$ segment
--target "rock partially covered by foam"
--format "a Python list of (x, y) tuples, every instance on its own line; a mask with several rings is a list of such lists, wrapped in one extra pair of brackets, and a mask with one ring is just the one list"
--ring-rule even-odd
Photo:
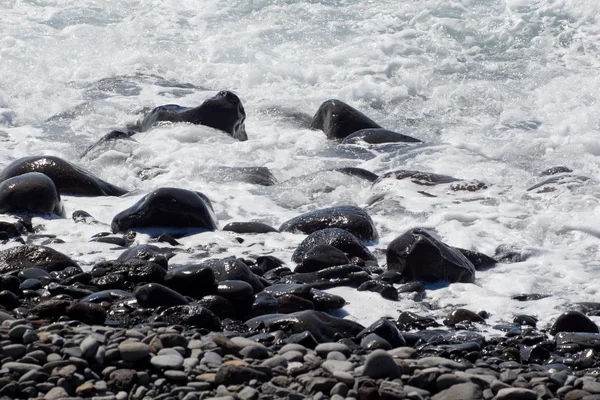
[(323, 131), (326, 135), (328, 139), (343, 139), (355, 132), (363, 129), (372, 128), (380, 128), (382, 127), (361, 112), (355, 109), (349, 105), (337, 99), (331, 99), (322, 103), (315, 115), (311, 124), (311, 129), (318, 129)]
[(283, 223), (280, 228), (280, 231), (309, 234), (322, 229), (334, 227), (344, 229), (358, 238), (362, 240), (373, 240), (377, 238), (378, 234), (375, 226), (371, 218), (367, 212), (361, 208), (347, 205), (327, 208), (308, 212)]
[(113, 220), (111, 225), (113, 233), (136, 228), (179, 228), (195, 230), (213, 231), (219, 228), (210, 200), (203, 193), (176, 188), (160, 188), (145, 196), (132, 206), (116, 215)]
[(63, 212), (63, 208), (60, 196), (55, 185), (51, 179), (45, 175), (40, 173), (27, 173), (22, 175), (17, 176), (4, 180), (0, 185), (0, 213), (21, 213), (54, 214), (62, 216)]
[(86, 196), (120, 196), (128, 192), (127, 191), (102, 180), (80, 167), (58, 157), (52, 156), (34, 156), (23, 158), (16, 160), (7, 166), (0, 174), (0, 183), (10, 178), (32, 172), (39, 172), (49, 177), (54, 183), (61, 194), (70, 194)]
[(462, 253), (438, 240), (424, 229), (417, 228), (409, 231), (392, 241), (387, 247), (387, 262), (389, 270), (398, 270), (406, 280), (420, 280), (428, 282), (442, 281), (472, 283), (475, 279), (475, 269), (473, 265)]

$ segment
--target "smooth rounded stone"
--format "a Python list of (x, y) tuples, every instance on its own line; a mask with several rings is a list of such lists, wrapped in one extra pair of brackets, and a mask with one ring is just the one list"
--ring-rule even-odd
[(20, 306), (21, 302), (17, 296), (16, 294), (7, 290), (3, 290), (1, 291), (0, 292), (0, 305), (4, 307), (7, 310), (11, 311)]
[(272, 357), (265, 360), (261, 362), (260, 366), (271, 368), (271, 369), (275, 368), (279, 366), (286, 368), (288, 365), (288, 360), (284, 357), (280, 355), (279, 355)]
[[(463, 376), (459, 376), (455, 374), (448, 373), (438, 376), (435, 382), (435, 386), (439, 392), (450, 388), (455, 385), (466, 383), (472, 383), (468, 378)], [(493, 382), (497, 382), (502, 383), (496, 380)]]
[(263, 344), (254, 340), (245, 337), (239, 336), (235, 336), (230, 339), (232, 343), (236, 345), (241, 349), (247, 346), (252, 346), (259, 347), (264, 349), (268, 348)]
[(292, 256), (292, 261), (298, 264), (302, 263), (305, 254), (314, 247), (318, 245), (329, 245), (334, 247), (345, 253), (349, 257), (357, 257), (366, 261), (376, 261), (376, 259), (370, 251), (362, 244), (358, 238), (346, 230), (338, 228), (326, 228), (312, 233), (302, 241), (295, 251)]
[(18, 342), (22, 341), (22, 338), (25, 333), (28, 329), (31, 329), (31, 326), (23, 324), (14, 324), (10, 329), (8, 333), (9, 338), (13, 340)]
[(342, 286), (347, 286), (358, 287), (362, 283), (370, 279), (369, 275), (364, 269), (357, 265), (350, 264), (326, 268), (322, 270), (310, 273), (299, 273), (283, 276), (280, 278), (282, 282), (293, 283), (304, 283), (309, 284), (314, 288), (325, 289)]
[(100, 344), (94, 336), (88, 336), (81, 342), (80, 347), (82, 353), (82, 357), (86, 359), (93, 358), (96, 353), (100, 345)]
[(363, 336), (360, 345), (363, 349), (369, 350), (380, 349), (385, 350), (389, 350), (393, 347), (386, 340), (382, 338), (379, 335), (372, 333)]
[(217, 316), (207, 308), (197, 305), (180, 305), (167, 308), (156, 319), (171, 324), (181, 324), (193, 327), (206, 329), (210, 331), (221, 331), (221, 322), (218, 316)]
[(207, 295), (216, 294), (217, 289), (217, 285), (214, 272), (210, 267), (203, 265), (184, 265), (173, 268), (165, 275), (164, 282), (165, 285), (183, 295), (193, 297), (191, 298), (200, 299)]
[[(357, 338), (365, 338), (371, 334), (375, 334), (386, 342), (391, 348), (404, 347), (406, 342), (399, 330), (393, 322), (386, 318), (381, 318), (366, 328), (357, 335)], [(371, 347), (364, 347), (361, 342), (361, 347), (366, 348), (373, 348)], [(386, 348), (385, 347), (376, 347), (379, 348)]]
[(183, 366), (184, 358), (179, 354), (170, 354), (166, 355), (154, 356), (150, 359), (150, 363), (156, 368), (161, 369), (179, 369)]
[(343, 297), (329, 293), (328, 292), (312, 288), (309, 293), (307, 297), (314, 305), (315, 309), (319, 311), (324, 311), (338, 309), (342, 308), (346, 305), (346, 301)]
[(327, 357), (328, 353), (333, 352), (337, 352), (341, 353), (347, 357), (349, 357), (352, 353), (351, 349), (345, 344), (341, 343), (331, 342), (326, 343), (322, 343), (316, 346), (315, 350), (318, 355), (322, 357)]
[(188, 374), (182, 371), (170, 370), (168, 370), (164, 372), (165, 379), (166, 378), (171, 381), (176, 382), (183, 382), (188, 380)]
[(118, 348), (122, 359), (126, 361), (136, 361), (141, 360), (147, 358), (150, 354), (150, 348), (148, 344), (140, 342), (128, 341), (124, 341), (119, 344)]
[(354, 367), (353, 363), (346, 361), (341, 361), (328, 359), (321, 364), (321, 367), (330, 373), (333, 374), (334, 371), (338, 371), (347, 372), (353, 371)]
[(277, 179), (269, 168), (265, 167), (216, 167), (204, 172), (205, 177), (221, 183), (230, 182), (243, 182), (255, 185), (266, 186), (272, 186), (278, 183)]
[(202, 265), (210, 267), (214, 272), (216, 281), (218, 282), (230, 280), (240, 280), (249, 283), (253, 288), (255, 293), (259, 293), (264, 289), (264, 285), (261, 281), (242, 260), (231, 257), (232, 258), (220, 259), (221, 260), (215, 259), (205, 261)]
[(336, 370), (332, 372), (333, 379), (334, 378), (338, 381), (343, 383), (351, 387), (355, 384), (355, 379), (353, 375), (348, 372)]
[(493, 400), (537, 400), (538, 396), (537, 391), (520, 388), (506, 388), (499, 390)]
[(145, 196), (129, 208), (117, 214), (113, 219), (111, 227), (113, 233), (121, 232), (135, 228), (180, 228), (194, 230), (213, 231), (219, 228), (210, 200), (203, 193), (176, 188), (165, 187), (157, 189)]
[(599, 333), (599, 328), (595, 323), (582, 313), (577, 311), (567, 311), (558, 317), (550, 329), (550, 334), (555, 335), (560, 332), (571, 332), (594, 333)]
[(80, 268), (74, 261), (65, 255), (49, 247), (33, 245), (21, 245), (0, 251), (0, 274), (4, 274), (13, 271), (19, 271), (31, 268), (36, 268), (48, 271), (61, 271), (69, 267)]
[(248, 283), (244, 281), (238, 280), (223, 280), (218, 283), (217, 290), (216, 294), (225, 298), (231, 301), (232, 303), (249, 302), (253, 301), (254, 290), (252, 286)]
[(393, 379), (402, 377), (402, 370), (388, 353), (382, 350), (375, 350), (368, 355), (363, 368), (362, 374), (373, 379), (382, 379), (389, 378)]
[(464, 322), (468, 322), (485, 323), (485, 320), (478, 314), (469, 310), (463, 309), (456, 309), (451, 312), (443, 321), (445, 325), (449, 326), (453, 326), (459, 323)]
[(343, 354), (341, 352), (333, 351), (334, 352), (329, 352), (326, 357), (329, 360), (346, 361), (347, 359), (347, 357)]
[(239, 393), (238, 391), (237, 397), (241, 400), (256, 400), (259, 398), (260, 392), (255, 389), (248, 386), (245, 386)]
[(312, 121), (310, 128), (313, 129), (322, 130), (326, 135), (328, 139), (343, 139), (353, 133), (363, 129), (374, 128), (380, 128), (382, 127), (359, 111), (347, 104), (337, 99), (330, 99), (321, 104)]
[(239, 141), (244, 141), (248, 139), (245, 128), (245, 123), (246, 114), (243, 106), (238, 96), (232, 92), (228, 91), (220, 91), (214, 96), (204, 101), (200, 106), (193, 108), (171, 104), (160, 106), (155, 108), (139, 122), (135, 128), (141, 132), (146, 131), (160, 121), (177, 122), (186, 122), (198, 125), (202, 125), (223, 131)]
[(63, 159), (53, 156), (44, 156), (38, 156), (26, 157), (16, 160), (7, 166), (0, 174), (0, 182), (3, 182), (10, 178), (20, 176), (29, 173), (40, 173), (50, 178), (58, 190), (62, 194), (71, 194), (89, 196), (120, 196), (128, 192), (127, 191), (100, 179), (96, 177), (89, 172), (80, 167), (70, 163)]
[(232, 364), (223, 364), (217, 371), (215, 378), (215, 384), (219, 385), (223, 384), (228, 385), (238, 385), (250, 382), (252, 380), (256, 380), (260, 382), (265, 382), (269, 381), (271, 377), (264, 372), (250, 367), (234, 365)]
[(240, 234), (263, 234), (275, 232), (279, 232), (278, 230), (266, 224), (259, 222), (232, 222), (225, 225), (222, 230), (225, 231), (229, 231)]
[(287, 363), (296, 362), (301, 362), (305, 359), (303, 353), (296, 351), (289, 351), (281, 355), (289, 362)]
[(283, 314), (287, 314), (296, 312), (304, 310), (314, 310), (314, 305), (311, 301), (307, 300), (295, 295), (291, 294), (286, 294), (277, 298), (278, 308), (278, 312)]
[(472, 263), (457, 250), (448, 246), (435, 238), (425, 229), (417, 228), (409, 231), (395, 239), (387, 247), (387, 261), (388, 269), (400, 271), (407, 280), (419, 280), (429, 282), (441, 281), (471, 283), (475, 280), (475, 269)]
[(361, 284), (357, 289), (359, 291), (368, 291), (380, 294), (383, 298), (395, 301), (399, 299), (398, 290), (391, 284), (386, 282), (375, 280), (370, 280)]
[(319, 343), (331, 342), (343, 337), (353, 337), (365, 327), (353, 321), (335, 317), (319, 311), (307, 310), (285, 315), (279, 314), (266, 315), (253, 318), (244, 323), (251, 329), (256, 329), (261, 326), (271, 331), (280, 329), (287, 332), (295, 333), (310, 332)]
[(251, 345), (245, 347), (241, 350), (240, 351), (240, 355), (244, 357), (244, 358), (261, 359), (265, 359), (269, 357), (269, 353), (266, 348)]
[(342, 141), (342, 144), (373, 144), (396, 143), (416, 143), (421, 142), (421, 140), (396, 132), (381, 128), (369, 128), (365, 129), (362, 129), (351, 134)]
[(478, 385), (468, 382), (470, 383), (460, 383), (453, 386), (447, 389), (443, 390), (431, 397), (431, 400), (483, 400), (483, 394), (482, 389)]
[(29, 279), (35, 279), (39, 280), (44, 279), (51, 279), (50, 273), (44, 269), (40, 268), (31, 267), (20, 270), (16, 276), (22, 281)]
[(271, 294), (276, 297), (292, 294), (303, 298), (307, 297), (312, 289), (310, 285), (306, 284), (286, 283), (277, 283), (272, 285), (265, 288), (263, 292)]
[(350, 261), (346, 255), (342, 251), (335, 247), (325, 244), (317, 245), (307, 251), (303, 257), (301, 264), (296, 267), (295, 271), (296, 273), (307, 272), (315, 272), (333, 266), (350, 264)]
[(24, 374), (32, 370), (38, 370), (42, 369), (42, 366), (35, 364), (24, 363), (18, 362), (7, 362), (1, 365), (3, 369), (7, 369), (10, 371), (16, 372), (20, 374)]
[(114, 130), (104, 136), (95, 143), (86, 148), (86, 150), (81, 154), (81, 158), (87, 157), (92, 159), (95, 158), (109, 150), (113, 150), (118, 143), (125, 143), (123, 142), (137, 143), (137, 141), (130, 137), (136, 132), (128, 130), (126, 132)]
[(40, 173), (32, 172), (1, 180), (0, 187), (0, 213), (18, 213), (55, 214), (63, 217), (63, 207), (60, 195), (53, 181), (47, 176)]
[(289, 351), (297, 351), (305, 355), (308, 353), (308, 349), (304, 346), (299, 344), (293, 343), (289, 343), (291, 344), (285, 344), (278, 352), (279, 354), (283, 354)]
[(282, 232), (286, 232), (310, 234), (317, 231), (328, 228), (340, 228), (345, 230), (362, 240), (374, 240), (378, 238), (378, 234), (375, 226), (371, 218), (367, 212), (361, 208), (354, 206), (337, 206), (308, 212), (283, 223), (279, 229)]
[(433, 367), (444, 367), (448, 368), (452, 370), (464, 370), (468, 368), (467, 364), (460, 363), (453, 360), (448, 359), (441, 357), (432, 356), (430, 357), (425, 357), (415, 360), (411, 360), (411, 362), (414, 362), (419, 368), (423, 369)]
[(600, 382), (593, 380), (584, 380), (583, 385), (581, 389), (590, 393), (595, 394), (600, 394)]
[(65, 389), (59, 386), (52, 388), (44, 397), (45, 400), (56, 400), (69, 397), (69, 395)]
[(376, 181), (379, 177), (378, 175), (371, 172), (362, 168), (352, 167), (343, 167), (339, 168), (336, 168), (333, 170), (349, 176), (354, 177), (360, 178), (372, 183)]
[(11, 345), (2, 346), (1, 350), (0, 350), (3, 357), (9, 357), (14, 359), (18, 359), (26, 353), (26, 348), (24, 345), (20, 344), (9, 344)]
[(162, 306), (170, 306), (187, 305), (188, 301), (183, 296), (171, 289), (158, 283), (149, 283), (136, 289), (135, 293), (134, 293), (139, 305), (145, 308), (156, 308)]

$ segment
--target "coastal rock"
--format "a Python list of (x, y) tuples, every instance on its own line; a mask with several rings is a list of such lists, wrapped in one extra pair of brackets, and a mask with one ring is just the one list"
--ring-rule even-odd
[(132, 206), (116, 215), (113, 219), (111, 226), (113, 233), (124, 231), (135, 228), (180, 228), (196, 230), (213, 231), (219, 228), (210, 200), (203, 193), (176, 188), (160, 188), (145, 196)]
[(267, 233), (278, 232), (278, 230), (266, 224), (259, 222), (232, 222), (224, 226), (222, 230), (225, 231), (229, 231), (240, 234), (263, 234)]
[(217, 167), (206, 171), (206, 178), (212, 180), (219, 182), (243, 182), (255, 185), (264, 186), (272, 186), (278, 183), (278, 181), (269, 168), (265, 167)]
[(472, 263), (468, 260), (458, 251), (446, 245), (435, 238), (424, 229), (412, 229), (389, 243), (387, 250), (387, 259), (388, 269), (400, 271), (407, 280), (422, 280), (428, 282), (442, 281), (472, 283), (475, 279), (475, 269)]
[(164, 279), (164, 284), (179, 293), (196, 299), (200, 299), (205, 296), (211, 294), (216, 294), (217, 290), (217, 284), (213, 269), (205, 265), (182, 265), (169, 270)]
[(103, 261), (94, 265), (91, 272), (94, 277), (101, 277), (109, 274), (122, 276), (127, 281), (135, 283), (162, 283), (165, 279), (167, 272), (164, 268), (155, 262), (139, 259), (131, 259), (122, 262), (120, 261)]
[(576, 311), (569, 311), (560, 315), (553, 324), (550, 330), (550, 334), (555, 335), (560, 332), (571, 332), (594, 333), (599, 333), (599, 329), (597, 325), (586, 316), (580, 312)]
[(123, 142), (138, 143), (130, 136), (136, 133), (131, 131), (123, 132), (124, 131), (113, 130), (104, 136), (95, 143), (90, 146), (82, 153), (81, 158), (87, 157), (92, 158), (96, 157), (100, 154), (109, 150), (115, 148), (117, 143)]
[(136, 289), (135, 296), (140, 306), (146, 308), (156, 308), (160, 306), (167, 306), (187, 305), (188, 301), (180, 294), (160, 284), (154, 283), (149, 283)]
[(392, 379), (401, 378), (402, 374), (402, 369), (398, 366), (390, 355), (386, 351), (380, 350), (375, 350), (369, 354), (364, 364), (363, 375), (367, 376), (373, 379), (381, 379), (390, 378)]
[(331, 99), (322, 103), (315, 115), (311, 124), (310, 128), (322, 130), (326, 135), (328, 139), (342, 139), (359, 130), (370, 128), (380, 128), (382, 127), (362, 113), (349, 105), (339, 100)]
[(74, 267), (80, 270), (78, 265), (71, 259), (65, 255), (49, 247), (32, 245), (26, 245), (9, 248), (0, 252), (0, 273), (4, 274), (13, 271), (18, 271), (30, 268), (37, 268), (49, 271), (60, 271), (70, 267)]
[(316, 272), (308, 273), (299, 273), (288, 275), (281, 277), (281, 282), (308, 284), (313, 288), (324, 289), (341, 286), (348, 286), (357, 287), (364, 282), (371, 278), (360, 266), (351, 265), (344, 265), (327, 268)]
[(256, 317), (246, 321), (246, 325), (252, 329), (258, 329), (263, 328), (271, 332), (278, 330), (282, 330), (288, 333), (301, 333), (305, 331), (310, 332), (319, 343), (331, 342), (339, 338), (355, 336), (365, 328), (356, 322), (331, 316), (323, 312), (311, 310), (307, 310), (285, 315), (283, 314), (273, 314)]
[(211, 331), (221, 331), (221, 321), (216, 315), (207, 308), (197, 305), (177, 305), (179, 306), (169, 307), (160, 314), (158, 319), (171, 325), (180, 324), (193, 327), (205, 329)]
[(310, 234), (314, 232), (328, 228), (338, 228), (346, 230), (361, 240), (374, 240), (379, 236), (371, 218), (367, 212), (360, 208), (355, 206), (337, 206), (308, 212), (283, 223), (278, 229), (283, 232), (288, 232)]
[(239, 97), (230, 91), (220, 91), (215, 96), (204, 101), (200, 106), (193, 108), (170, 104), (157, 107), (150, 112), (141, 122), (139, 122), (137, 127), (141, 132), (146, 131), (160, 121), (177, 122), (186, 122), (194, 124), (208, 126), (225, 132), (240, 141), (244, 141), (248, 139), (245, 128), (245, 123), (246, 113)]
[(295, 273), (313, 272), (334, 266), (350, 264), (350, 261), (346, 255), (340, 250), (335, 247), (324, 244), (322, 245), (317, 245), (305, 253), (301, 264), (296, 267)]
[(398, 143), (414, 143), (421, 142), (421, 140), (396, 132), (381, 128), (370, 128), (366, 129), (362, 129), (347, 136), (342, 142), (344, 144), (360, 144), (364, 143), (371, 144)]
[(388, 342), (391, 346), (391, 348), (395, 348), (402, 347), (406, 346), (406, 342), (402, 335), (394, 323), (386, 318), (381, 318), (372, 324), (359, 333), (356, 337), (360, 339), (365, 337), (370, 334), (375, 334)]
[(55, 185), (51, 179), (42, 173), (32, 172), (2, 180), (0, 184), (0, 213), (21, 213), (50, 214), (63, 215), (63, 207), (60, 196)]
[(120, 196), (128, 192), (127, 191), (102, 180), (96, 177), (87, 171), (58, 157), (52, 156), (35, 156), (31, 157), (27, 157), (16, 160), (7, 166), (0, 174), (0, 182), (3, 182), (10, 178), (29, 173), (40, 173), (45, 175), (53, 181), (59, 193), (64, 194), (71, 194), (85, 196)]
[(254, 290), (255, 294), (263, 290), (264, 286), (261, 281), (242, 260), (234, 258), (227, 258), (219, 260), (217, 259), (208, 260), (201, 264), (203, 266), (207, 266), (213, 270), (216, 281), (220, 282), (228, 280), (238, 280), (246, 282), (250, 284)]
[(332, 246), (342, 251), (349, 257), (358, 257), (363, 260), (377, 261), (370, 251), (362, 244), (358, 238), (347, 231), (339, 228), (327, 228), (311, 233), (307, 238), (306, 237), (296, 249), (292, 256), (292, 261), (298, 264), (301, 263), (306, 253), (314, 247), (323, 244)]
[(142, 260), (152, 262), (158, 264), (166, 270), (168, 267), (168, 260), (175, 255), (168, 250), (162, 249), (153, 245), (143, 244), (145, 245), (138, 245), (130, 248), (122, 252), (116, 260), (118, 262), (126, 262), (130, 260)]
[(372, 183), (376, 181), (379, 177), (378, 175), (372, 172), (362, 168), (354, 167), (340, 167), (333, 170), (346, 175), (360, 178)]

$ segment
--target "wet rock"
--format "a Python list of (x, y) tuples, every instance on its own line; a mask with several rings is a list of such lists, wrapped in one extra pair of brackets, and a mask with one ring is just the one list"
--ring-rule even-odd
[(87, 157), (92, 158), (97, 157), (101, 153), (114, 148), (117, 142), (121, 141), (122, 142), (124, 141), (134, 143), (138, 143), (130, 136), (134, 134), (131, 130), (126, 132), (114, 130), (104, 136), (95, 143), (87, 148), (82, 154), (81, 158)]
[(277, 298), (273, 295), (264, 291), (255, 295), (248, 317), (251, 318), (267, 314), (274, 314), (279, 312), (278, 303)]
[(223, 384), (228, 385), (239, 385), (250, 382), (252, 380), (256, 380), (260, 382), (265, 382), (269, 380), (270, 376), (264, 372), (253, 368), (228, 364), (220, 367), (215, 378), (215, 384), (219, 385)]
[(86, 297), (79, 300), (82, 304), (86, 302), (99, 304), (103, 302), (112, 303), (120, 300), (134, 298), (135, 296), (132, 292), (116, 289), (109, 290), (105, 290), (98, 292), (92, 294)]
[(291, 294), (285, 294), (278, 297), (277, 300), (278, 308), (279, 312), (283, 314), (287, 314), (305, 310), (314, 310), (314, 304), (310, 301), (298, 296)]
[(266, 224), (259, 222), (232, 222), (224, 226), (222, 230), (234, 232), (240, 234), (263, 234), (267, 233), (278, 232), (278, 230)]
[(396, 132), (380, 128), (370, 128), (368, 129), (363, 129), (355, 132), (349, 135), (343, 140), (342, 144), (360, 144), (364, 143), (371, 144), (396, 143), (414, 143), (421, 142), (421, 140)]
[(393, 285), (382, 281), (372, 280), (364, 282), (356, 289), (359, 291), (369, 291), (377, 293), (380, 293), (382, 297), (391, 300), (398, 300), (398, 292)]
[(355, 206), (337, 206), (308, 212), (292, 219), (282, 224), (279, 230), (283, 232), (289, 232), (309, 234), (328, 228), (338, 228), (346, 230), (361, 240), (374, 240), (379, 236), (371, 218), (367, 212), (360, 208)]
[(213, 295), (208, 295), (199, 300), (198, 304), (204, 307), (214, 313), (219, 319), (234, 318), (236, 315), (236, 311), (234, 305), (228, 300), (221, 296)]
[(485, 323), (485, 320), (479, 315), (469, 310), (463, 309), (456, 309), (451, 312), (446, 318), (443, 322), (448, 326), (453, 326), (459, 323), (464, 322), (468, 322)]
[(288, 275), (281, 277), (281, 282), (292, 283), (301, 283), (308, 284), (314, 288), (324, 289), (341, 286), (348, 286), (357, 287), (364, 282), (371, 278), (361, 267), (354, 265), (343, 265), (327, 268), (316, 272), (308, 273), (301, 273)]
[(74, 267), (79, 268), (77, 264), (71, 259), (65, 255), (51, 248), (43, 246), (27, 245), (9, 248), (0, 252), (0, 273), (4, 274), (13, 271), (18, 271), (29, 268), (39, 268), (48, 271), (59, 271), (69, 267)]
[(553, 324), (550, 330), (550, 334), (555, 335), (560, 332), (576, 332), (599, 333), (598, 327), (596, 324), (583, 314), (577, 311), (569, 311), (560, 315)]
[(497, 261), (493, 258), (482, 253), (477, 252), (470, 250), (458, 248), (454, 248), (463, 254), (473, 265), (477, 271), (484, 270), (493, 267), (497, 264)]
[(217, 290), (217, 295), (221, 296), (227, 299), (233, 303), (233, 304), (250, 303), (253, 301), (254, 290), (250, 284), (244, 281), (238, 280), (223, 280), (218, 283)]
[(120, 343), (118, 347), (120, 355), (123, 360), (130, 361), (137, 361), (145, 359), (149, 357), (150, 353), (150, 346), (146, 343), (131, 341), (125, 341)]
[(50, 214), (63, 215), (63, 207), (60, 196), (52, 180), (45, 175), (40, 173), (28, 173), (3, 180), (0, 184), (0, 213), (21, 213)]
[(382, 338), (378, 335), (373, 333), (369, 333), (371, 334), (364, 335), (361, 340), (360, 345), (363, 349), (370, 350), (380, 349), (385, 350), (391, 350), (392, 348), (388, 341)]
[(547, 169), (540, 173), (540, 176), (547, 176), (554, 175), (562, 173), (569, 173), (573, 172), (572, 170), (567, 167), (563, 166), (555, 166), (557, 167), (552, 167), (548, 169)]
[(221, 331), (221, 320), (211, 311), (204, 307), (196, 305), (178, 305), (180, 306), (169, 307), (159, 315), (159, 320), (166, 322), (171, 325), (180, 324), (193, 327), (205, 329), (211, 331)]
[(474, 383), (468, 382), (470, 383), (462, 383), (454, 385), (447, 389), (441, 391), (437, 394), (431, 397), (432, 400), (484, 400), (482, 390), (479, 386)]
[(175, 255), (169, 249), (163, 249), (153, 245), (149, 245), (138, 245), (130, 248), (122, 252), (116, 260), (118, 262), (126, 262), (132, 260), (141, 260), (155, 263), (161, 266), (166, 270), (168, 267), (168, 260)]
[(306, 252), (300, 265), (296, 267), (295, 273), (313, 272), (334, 266), (350, 264), (350, 261), (346, 255), (340, 250), (335, 247), (328, 245), (317, 245)]
[(198, 299), (210, 294), (216, 294), (217, 290), (217, 284), (213, 269), (205, 265), (184, 265), (171, 269), (165, 276), (164, 281), (165, 285), (183, 295), (189, 296), (193, 298)]
[(316, 310), (321, 311), (337, 309), (341, 308), (347, 303), (343, 297), (319, 290), (312, 288), (308, 294), (305, 298), (313, 303)]
[(386, 318), (381, 318), (366, 328), (357, 335), (357, 338), (362, 338), (370, 334), (375, 334), (387, 341), (391, 346), (391, 348), (403, 347), (406, 346), (406, 342), (400, 332), (396, 326), (393, 322)]
[(212, 179), (218, 182), (243, 182), (256, 185), (265, 186), (272, 186), (278, 183), (278, 181), (269, 168), (265, 167), (218, 167), (206, 172), (207, 178)]
[(371, 172), (362, 168), (350, 167), (344, 167), (340, 168), (337, 168), (334, 170), (350, 176), (354, 176), (359, 178), (364, 179), (370, 182), (374, 182), (378, 179), (378, 175)]
[(162, 285), (155, 283), (151, 283), (142, 286), (135, 290), (135, 296), (141, 307), (148, 308), (156, 308), (160, 306), (168, 306), (187, 305), (188, 301), (178, 293)]
[(328, 139), (341, 139), (345, 138), (351, 134), (360, 130), (370, 128), (382, 128), (380, 126), (365, 115), (344, 102), (334, 99), (330, 99), (321, 104), (312, 121), (310, 128), (322, 130), (326, 135)]
[(308, 310), (285, 315), (279, 314), (263, 315), (246, 321), (246, 325), (252, 329), (259, 329), (263, 327), (269, 331), (282, 330), (289, 333), (301, 333), (305, 331), (310, 332), (319, 343), (334, 341), (338, 338), (357, 336), (356, 335), (365, 328), (359, 324), (352, 321), (331, 316), (322, 312), (316, 311)]
[(213, 271), (217, 282), (229, 280), (238, 280), (246, 282), (250, 284), (256, 294), (264, 289), (264, 285), (261, 281), (242, 260), (234, 258), (226, 258), (228, 259), (216, 260), (207, 260), (201, 265), (210, 267)]
[(388, 246), (387, 253), (387, 259), (388, 269), (400, 271), (408, 280), (421, 280), (429, 282), (442, 281), (472, 283), (475, 278), (475, 269), (472, 263), (465, 258), (460, 252), (435, 239), (430, 233), (423, 229), (413, 229), (392, 241)]
[(427, 328), (440, 326), (434, 318), (426, 316), (420, 316), (414, 313), (410, 312), (402, 312), (398, 319), (398, 326), (404, 331), (415, 329), (419, 330), (423, 330)]
[(352, 234), (340, 228), (327, 228), (310, 234), (297, 248), (292, 257), (292, 261), (298, 264), (301, 263), (306, 253), (314, 247), (321, 244), (330, 245), (342, 251), (349, 257), (358, 257), (363, 260), (367, 260), (376, 261), (376, 259), (366, 247)]

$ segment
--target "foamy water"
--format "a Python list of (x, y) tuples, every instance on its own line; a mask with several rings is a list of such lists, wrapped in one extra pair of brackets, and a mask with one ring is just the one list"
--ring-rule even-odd
[[(124, 0), (120, 1), (8, 0), (0, 3), (0, 168), (21, 156), (46, 154), (60, 156), (133, 193), (121, 198), (63, 197), (67, 216), (82, 208), (107, 226), (76, 224), (70, 219), (33, 219), (67, 243), (52, 245), (88, 268), (99, 260), (115, 258), (121, 252), (108, 244), (87, 242), (97, 232), (108, 230), (113, 216), (156, 187), (171, 186), (201, 191), (211, 199), (222, 228), (227, 222), (256, 220), (275, 226), (307, 210), (345, 204), (366, 206), (382, 236), (370, 249), (385, 249), (390, 241), (414, 226), (430, 227), (448, 244), (492, 254), (499, 244), (518, 247), (525, 261), (478, 272), (475, 284), (431, 285), (425, 301), (442, 308), (433, 312), (438, 318), (456, 306), (491, 312), (490, 322), (511, 321), (514, 313), (534, 314), (546, 325), (574, 301), (599, 301), (599, 252), (600, 106), (600, 7), (596, 1), (402, 1), (308, 1), (206, 1)], [(237, 92), (247, 112), (248, 142), (238, 142), (211, 128), (181, 124), (160, 126), (135, 136), (137, 143), (121, 144), (104, 153), (81, 159), (82, 151), (111, 130), (136, 121), (146, 109), (169, 102), (194, 107), (223, 88)], [(313, 115), (320, 104), (331, 97), (346, 101), (385, 127), (423, 139), (426, 145), (392, 149), (340, 145), (327, 140), (322, 132), (309, 130), (291, 114)], [(250, 236), (241, 245), (226, 231), (187, 236), (179, 241), (191, 252), (177, 255), (170, 263), (199, 262), (193, 252), (208, 249), (212, 256), (272, 254), (287, 261), (304, 236), (286, 233)], [(372, 187), (368, 182), (327, 170), (344, 166), (358, 166), (379, 174), (400, 167), (484, 181), (489, 189), (474, 193), (436, 192), (437, 198), (425, 198), (409, 183), (385, 181)], [(431, 312), (412, 300), (386, 301), (377, 294), (336, 287), (349, 303), (346, 316), (367, 324), (384, 315), (397, 317), (399, 310)], [(219, 166), (267, 166), (281, 183), (271, 187), (219, 181), (208, 172)], [(525, 190), (543, 179), (539, 172), (561, 164), (592, 180), (542, 194)], [(547, 299), (517, 303), (509, 297), (523, 292), (551, 294)], [(385, 201), (371, 204), (374, 195), (385, 195)], [(138, 235), (141, 244), (150, 238)]]

